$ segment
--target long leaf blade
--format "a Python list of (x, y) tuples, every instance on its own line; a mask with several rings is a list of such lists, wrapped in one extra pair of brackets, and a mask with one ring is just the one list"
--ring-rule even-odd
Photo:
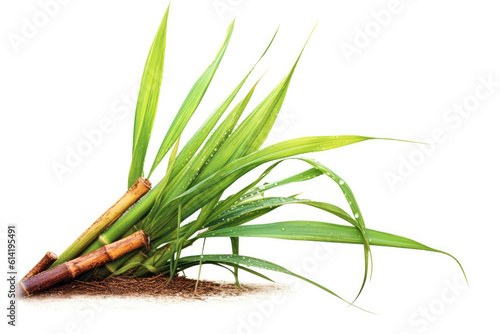
[[(282, 239), (340, 243), (363, 244), (364, 240), (358, 229), (354, 227), (323, 222), (311, 221), (285, 221), (283, 222), (233, 227), (216, 230), (200, 234), (197, 238), (224, 237), (257, 237)], [(465, 273), (462, 266), (458, 260), (450, 254), (430, 247), (408, 238), (388, 233), (367, 229), (366, 234), (371, 245), (376, 246), (403, 248), (436, 252), (447, 255), (454, 259), (460, 267), (465, 277)]]
[(144, 175), (144, 162), (156, 114), (163, 74), (166, 42), (166, 33), (169, 10), (170, 6), (168, 7), (152, 44), (145, 66), (143, 76), (141, 82), (135, 114), (133, 137), (133, 141), (132, 160), (129, 172), (128, 183), (129, 188), (139, 177)]
[(223, 263), (234, 264), (241, 266), (253, 267), (261, 269), (269, 270), (286, 274), (292, 276), (296, 277), (309, 283), (329, 293), (347, 303), (351, 305), (353, 304), (344, 299), (334, 292), (327, 288), (313, 281), (295, 273), (283, 267), (269, 261), (253, 257), (236, 255), (214, 255), (192, 256), (185, 257), (180, 259), (181, 262), (190, 262), (202, 260), (215, 262), (219, 263)]
[(205, 141), (209, 134), (218, 122), (231, 103), (239, 92), (246, 81), (257, 65), (267, 52), (271, 46), (278, 32), (277, 29), (271, 40), (264, 51), (254, 65), (236, 87), (218, 107), (213, 112), (207, 119), (205, 122), (190, 139), (179, 154), (179, 158), (176, 162), (173, 172), (173, 176), (177, 175), (180, 170), (187, 164)]
[(180, 135), (184, 129), (192, 115), (193, 115), (205, 94), (215, 74), (228, 46), (234, 27), (234, 20), (227, 29), (226, 37), (224, 42), (217, 54), (214, 60), (201, 76), (200, 76), (191, 89), (170, 126), (160, 147), (152, 166), (149, 177), (155, 169)]

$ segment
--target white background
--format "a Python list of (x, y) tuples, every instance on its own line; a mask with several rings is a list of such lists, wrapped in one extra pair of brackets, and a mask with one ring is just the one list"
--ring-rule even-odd
[[(446, 139), (427, 149), (433, 152), (424, 156), (419, 145), (389, 141), (373, 141), (312, 155), (342, 176), (355, 192), (368, 227), (413, 238), (427, 245), (450, 252), (462, 262), (470, 282), (468, 289), (457, 265), (445, 255), (397, 249), (374, 249), (374, 277), (356, 304), (378, 314), (362, 312), (305, 283), (264, 312), (257, 305), (269, 303), (269, 298), (235, 302), (131, 305), (121, 309), (112, 304), (75, 310), (69, 301), (48, 308), (31, 304), (20, 306), (17, 333), (37, 328), (40, 333), (90, 333), (99, 330), (152, 330), (215, 333), (333, 332), (348, 333), (448, 333), (493, 332), (498, 329), (498, 276), (497, 257), (499, 181), (498, 138), (500, 95), (499, 85), (463, 119), (446, 111), (467, 101), (472, 102), (483, 77), (500, 82), (499, 5), (493, 1), (401, 1), (385, 27), (379, 27), (371, 13), (391, 8), (390, 1), (327, 1), (173, 0), (168, 24), (165, 74), (158, 113), (147, 162), (149, 166), (170, 122), (195, 79), (212, 60), (233, 17), (237, 19), (231, 44), (206, 96), (183, 137), (184, 141), (237, 83), (261, 53), (279, 24), (281, 28), (274, 45), (249, 81), (246, 89), (269, 69), (258, 88), (251, 106), (255, 106), (289, 69), (315, 23), (320, 21), (300, 62), (286, 98), (283, 113), (268, 143), (306, 135), (356, 134), (425, 141), (440, 129)], [(20, 273), (25, 274), (48, 249), (60, 254), (83, 230), (125, 191), (131, 152), (133, 109), (123, 102), (136, 91), (150, 45), (167, 5), (167, 1), (68, 1), (57, 9), (29, 38), (15, 48), (10, 40), (43, 11), (41, 4), (49, 1), (3, 1), (0, 10), (1, 34), (0, 68), (2, 211), (2, 247), (4, 251), (6, 224), (15, 223), (18, 227)], [(327, 257), (317, 259), (318, 246), (312, 243), (254, 239), (242, 241), (241, 252), (294, 268), (351, 300), (356, 294), (362, 275), (362, 247), (335, 244)], [(71, 171), (58, 178), (53, 168), (54, 162), (64, 163), (69, 150), (86, 140), (84, 132), (95, 129), (107, 118), (113, 127)], [(338, 188), (322, 178), (280, 192), (305, 191), (302, 197), (332, 201), (344, 207)], [(284, 207), (261, 221), (296, 219), (324, 220), (332, 218), (304, 207)], [(421, 157), (401, 181), (391, 187), (387, 179), (388, 172), (397, 174), (402, 161)], [(308, 167), (291, 163), (276, 170), (268, 180), (275, 180)], [(206, 251), (214, 253), (231, 251), (226, 240), (208, 240)], [(231, 280), (226, 272), (204, 268), (202, 278)], [(355, 44), (358, 30), (373, 29), (366, 45)], [(356, 54), (346, 58), (341, 45), (359, 46)], [(294, 285), (279, 275), (268, 273), (279, 282)], [(6, 286), (2, 285), (2, 303), (6, 303)], [(256, 281), (253, 277), (243, 276), (244, 283)], [(151, 180), (157, 182), (163, 168)], [(198, 245), (188, 252), (200, 251)]]

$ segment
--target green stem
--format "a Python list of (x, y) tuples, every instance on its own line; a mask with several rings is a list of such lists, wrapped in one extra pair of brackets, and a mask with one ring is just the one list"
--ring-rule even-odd
[[(104, 231), (112, 224), (121, 220), (120, 216), (123, 216), (126, 211), (138, 201), (140, 202), (140, 198), (149, 191), (151, 187), (151, 183), (142, 177), (137, 180), (127, 192), (105, 212), (86, 230), (66, 249), (52, 265), (51, 268), (75, 258), (95, 240)], [(91, 251), (95, 250), (101, 247), (103, 244), (99, 246), (91, 249)], [(117, 240), (115, 238), (107, 243), (110, 243)]]
[(159, 188), (155, 185), (141, 200), (122, 216), (96, 239), (82, 253), (83, 256), (107, 244), (114, 242), (124, 235), (127, 231), (133, 227), (135, 223), (141, 219), (152, 207), (156, 198), (157, 192)]

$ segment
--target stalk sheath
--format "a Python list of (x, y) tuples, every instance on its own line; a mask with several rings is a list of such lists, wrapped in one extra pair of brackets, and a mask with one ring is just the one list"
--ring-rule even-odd
[(131, 251), (143, 247), (149, 247), (149, 238), (145, 232), (141, 230), (125, 238), (119, 240), (111, 244), (104, 246), (93, 252), (64, 263), (25, 280), (20, 281), (19, 285), (24, 293), (28, 296), (49, 288), (60, 282), (73, 279), (78, 276), (95, 268), (114, 260)]
[(60, 264), (70, 260), (76, 257), (100, 235), (105, 230), (114, 222), (131, 206), (135, 203), (145, 194), (151, 189), (151, 185), (150, 181), (144, 178), (140, 177), (124, 195), (112, 206), (104, 213), (79, 237), (62, 253), (55, 263), (51, 266), (52, 268)]

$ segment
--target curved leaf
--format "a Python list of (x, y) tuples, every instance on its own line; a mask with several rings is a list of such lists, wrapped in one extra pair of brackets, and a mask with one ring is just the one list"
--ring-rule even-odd
[[(363, 244), (363, 238), (358, 229), (354, 227), (323, 222), (311, 221), (286, 221), (282, 222), (254, 225), (248, 225), (226, 228), (202, 233), (195, 238), (226, 237), (258, 237), (282, 239), (327, 242), (358, 244)], [(441, 253), (449, 256), (455, 260), (460, 267), (465, 277), (465, 273), (462, 266), (458, 260), (450, 254), (430, 247), (408, 238), (375, 230), (367, 229), (366, 234), (371, 245), (380, 246), (412, 249), (429, 251)]]
[[(294, 273), (287, 269), (283, 267), (268, 261), (253, 257), (236, 255), (205, 255), (201, 256), (191, 256), (185, 257), (180, 259), (180, 262), (207, 261), (222, 263), (235, 264), (241, 266), (253, 267), (268, 270), (284, 273), (288, 275), (296, 277), (309, 283), (331, 294), (345, 302), (351, 305), (353, 304), (351, 303), (341, 297), (337, 294), (325, 287), (315, 282), (300, 275)], [(358, 308), (360, 307), (354, 306)]]

